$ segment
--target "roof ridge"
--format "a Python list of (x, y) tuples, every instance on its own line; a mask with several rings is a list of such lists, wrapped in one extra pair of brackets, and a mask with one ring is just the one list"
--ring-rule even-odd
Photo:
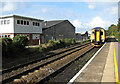
[[(44, 25), (43, 28), (47, 28), (58, 24), (64, 21), (67, 21), (65, 20), (53, 20), (51, 21), (44, 21)], [(54, 22), (55, 23), (50, 23), (50, 22)], [(46, 26), (45, 24), (46, 22)]]
[(31, 19), (34, 19), (43, 21), (45, 20), (42, 20), (42, 19), (30, 16), (19, 15), (15, 14), (12, 14), (8, 15), (0, 16), (1, 18), (14, 17), (19, 17)]

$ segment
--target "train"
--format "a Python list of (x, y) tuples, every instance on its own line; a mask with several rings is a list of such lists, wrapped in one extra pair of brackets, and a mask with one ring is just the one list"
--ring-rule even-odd
[(91, 37), (90, 35), (91, 44), (97, 47), (101, 46), (106, 40), (106, 33), (105, 29), (104, 29), (100, 27), (96, 27), (96, 28), (91, 29)]

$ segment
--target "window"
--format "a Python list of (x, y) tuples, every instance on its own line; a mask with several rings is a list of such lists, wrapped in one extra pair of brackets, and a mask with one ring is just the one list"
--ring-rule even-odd
[(24, 21), (24, 25), (26, 25), (26, 21)]
[(6, 20), (4, 20), (4, 24), (6, 24)]
[(38, 34), (33, 34), (32, 37), (32, 39), (40, 39), (40, 35)]
[(20, 24), (20, 20), (17, 20), (17, 24)]
[(10, 37), (10, 35), (7, 36)]
[(10, 24), (10, 20), (7, 20), (7, 24)]
[(40, 26), (39, 22), (38, 25), (39, 26)]
[(29, 21), (27, 21), (27, 25), (29, 25)]
[(3, 25), (3, 21), (1, 21), (1, 25)]
[(33, 27), (35, 24), (35, 22), (33, 22)]
[(40, 26), (40, 23), (36, 22), (33, 22), (33, 26)]
[(23, 25), (23, 20), (21, 20), (21, 24)]
[(36, 21), (35, 26), (38, 26)]
[(103, 34), (102, 30), (101, 32), (100, 32), (102, 36)]

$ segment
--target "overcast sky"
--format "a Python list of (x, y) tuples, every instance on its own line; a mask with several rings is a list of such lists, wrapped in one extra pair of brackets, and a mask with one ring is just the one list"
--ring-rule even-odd
[(28, 16), (38, 18), (44, 20), (66, 20), (66, 19), (70, 21), (76, 28), (76, 32), (80, 32), (89, 31), (93, 28), (96, 27), (102, 27), (106, 29), (112, 24), (117, 24), (118, 18), (118, 0), (100, 0), (94, 1), (96, 0), (80, 0), (75, 2), (75, 0), (70, 2), (69, 2), (66, 0), (66, 2), (58, 1), (60, 2), (54, 2), (54, 0), (50, 2), (51, 1), (47, 2), (47, 0), (45, 2), (37, 0), (31, 0), (31, 3), (30, 0), (25, 2), (21, 1), (22, 2), (18, 2), (19, 0), (14, 1), (16, 2), (7, 2), (10, 0), (4, 0), (4, 2), (1, 2), (0, 5), (0, 16), (12, 14), (15, 14), (24, 16)]

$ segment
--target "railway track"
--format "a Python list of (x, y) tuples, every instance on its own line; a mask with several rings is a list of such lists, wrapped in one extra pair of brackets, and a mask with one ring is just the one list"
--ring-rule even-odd
[[(76, 45), (69, 48), (63, 49), (62, 49), (56, 53), (52, 54), (53, 55), (49, 54), (48, 54), (44, 57), (33, 61), (33, 60), (26, 63), (20, 64), (16, 66), (12, 66), (11, 68), (3, 69), (2, 68), (2, 72), (1, 70), (0, 73), (4, 74), (5, 73), (9, 72), (15, 69), (16, 70), (18, 68), (29, 65), (30, 64), (37, 62), (41, 60), (49, 58), (62, 53), (69, 51), (84, 45), (90, 44), (90, 42), (86, 42), (86, 43)], [(12, 63), (7, 64), (9, 65), (10, 64)], [(24, 59), (27, 60), (29, 59)], [(13, 61), (12, 64), (14, 63)], [(6, 66), (7, 66), (7, 65), (3, 65)], [(55, 50), (55, 52), (56, 52), (56, 51)], [(32, 58), (31, 57), (31, 59), (32, 59)]]
[(52, 73), (56, 73), (55, 72), (71, 62), (72, 61), (77, 58), (81, 55), (85, 53), (94, 47), (91, 45), (89, 44), (91, 43), (85, 43), (85, 44), (78, 47), (78, 46), (73, 47), (68, 49), (69, 50), (62, 51), (64, 52), (53, 56), (50, 56), (39, 61), (30, 63), (26, 66), (21, 67), (21, 66), (14, 69), (13, 69), (6, 71), (6, 73), (4, 72), (2, 76), (2, 83), (26, 83), (24, 84), (28, 83), (30, 84), (30, 83), (34, 84), (32, 83), (37, 83), (41, 81), (52, 74)]

